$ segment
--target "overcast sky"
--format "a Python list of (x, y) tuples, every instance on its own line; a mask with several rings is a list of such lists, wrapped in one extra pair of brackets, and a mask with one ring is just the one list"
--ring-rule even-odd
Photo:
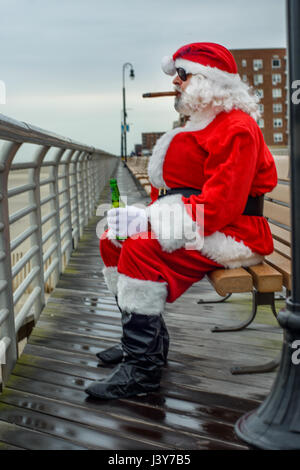
[(0, 113), (31, 123), (89, 145), (93, 145), (116, 154), (120, 154), (120, 131), (122, 100), (122, 67), (125, 62), (132, 62), (137, 77), (131, 82), (128, 69), (125, 77), (128, 117), (130, 132), (128, 136), (128, 152), (132, 150), (135, 143), (141, 142), (141, 132), (164, 131), (170, 129), (177, 115), (173, 108), (173, 98), (143, 99), (142, 94), (149, 91), (172, 90), (171, 77), (166, 76), (161, 70), (160, 63), (163, 56), (172, 54), (181, 46), (187, 43), (203, 41), (218, 42), (229, 48), (259, 48), (286, 47), (285, 0), (23, 0), (0, 0), (0, 42), (1, 46), (0, 63), (0, 79), (6, 83), (6, 104), (0, 105)]

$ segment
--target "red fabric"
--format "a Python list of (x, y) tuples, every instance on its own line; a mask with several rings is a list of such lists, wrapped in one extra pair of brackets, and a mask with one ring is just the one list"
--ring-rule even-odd
[(163, 177), (167, 187), (190, 187), (202, 189), (201, 195), (194, 195), (189, 198), (182, 197), (183, 203), (191, 205), (191, 211), (186, 207), (192, 218), (196, 221), (196, 204), (204, 204), (204, 235), (208, 236), (218, 231), (233, 237), (238, 241), (242, 241), (253, 251), (262, 255), (270, 254), (273, 250), (273, 241), (267, 220), (263, 217), (241, 215), (245, 207), (248, 195), (258, 196), (270, 191), (277, 185), (277, 174), (274, 160), (264, 141), (262, 133), (254, 120), (247, 114), (239, 110), (234, 110), (229, 113), (221, 112), (205, 129), (198, 131), (182, 132), (175, 135), (170, 144), (166, 153), (163, 165)]
[(180, 296), (194, 283), (199, 281), (209, 272), (221, 266), (209, 259), (203, 256), (199, 251), (180, 249), (170, 253), (163, 251), (152, 232), (144, 233), (139, 236), (129, 238), (122, 243), (122, 248), (116, 247), (106, 236), (105, 231), (100, 240), (100, 251), (104, 264), (109, 267), (116, 266), (119, 272), (132, 278), (157, 282), (167, 282), (168, 292), (167, 302), (172, 303)]
[(174, 62), (180, 58), (194, 62), (206, 66), (215, 67), (226, 72), (235, 74), (238, 73), (237, 66), (234, 58), (230, 51), (223, 46), (215, 43), (209, 43), (204, 42), (200, 43), (194, 43), (188, 44), (182, 47), (176, 51), (173, 57)]

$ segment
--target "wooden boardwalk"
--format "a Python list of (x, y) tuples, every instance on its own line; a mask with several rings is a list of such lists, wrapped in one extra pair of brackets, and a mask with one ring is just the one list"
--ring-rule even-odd
[[(207, 280), (196, 284), (173, 304), (168, 304), (165, 317), (171, 339), (168, 365), (164, 370), (160, 391), (147, 396), (113, 401), (99, 401), (88, 398), (84, 390), (91, 381), (100, 379), (111, 373), (111, 368), (99, 366), (95, 353), (119, 341), (121, 333), (120, 314), (113, 297), (107, 290), (101, 273), (102, 267), (95, 227), (99, 219), (95, 217), (90, 222), (60, 281), (50, 298), (0, 398), (0, 449), (58, 450), (63, 449), (149, 450), (172, 449), (248, 449), (234, 434), (234, 424), (241, 415), (258, 406), (270, 390), (276, 373), (234, 376), (228, 371), (231, 365), (262, 363), (276, 356), (281, 346), (282, 336), (268, 307), (261, 307), (256, 322), (242, 332), (230, 333), (211, 333), (210, 328), (216, 324), (231, 324), (248, 315), (251, 299), (249, 295), (235, 295), (225, 303), (199, 306), (196, 302), (200, 297), (216, 297)], [(144, 194), (136, 186), (126, 169), (119, 167), (117, 177), (123, 192), (128, 194), (128, 203), (146, 200)], [(107, 187), (100, 202), (109, 201), (109, 192)], [(283, 302), (277, 302), (279, 309)]]

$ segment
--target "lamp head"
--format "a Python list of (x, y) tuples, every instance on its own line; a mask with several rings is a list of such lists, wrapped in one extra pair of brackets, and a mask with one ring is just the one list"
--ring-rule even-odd
[(135, 77), (134, 71), (133, 68), (131, 68), (130, 73), (130, 79), (132, 79), (132, 81)]

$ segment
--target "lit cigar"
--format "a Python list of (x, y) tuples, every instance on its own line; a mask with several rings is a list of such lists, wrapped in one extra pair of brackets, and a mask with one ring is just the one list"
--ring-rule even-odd
[(175, 91), (168, 91), (166, 92), (161, 92), (145, 93), (142, 95), (144, 99), (145, 98), (161, 97), (166, 96), (176, 96), (177, 92)]

